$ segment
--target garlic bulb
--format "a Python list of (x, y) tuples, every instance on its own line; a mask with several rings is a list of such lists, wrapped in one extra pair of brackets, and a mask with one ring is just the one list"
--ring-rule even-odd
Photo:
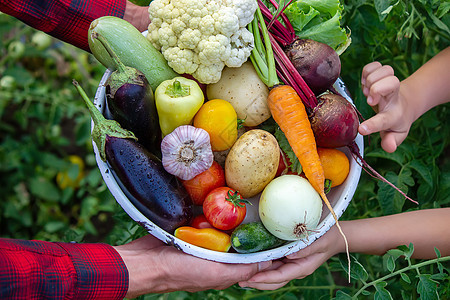
[(178, 127), (171, 133), (164, 137), (161, 144), (162, 158), (162, 162), (163, 166), (167, 172), (178, 177), (183, 180), (188, 180), (205, 171), (211, 167), (214, 158), (210, 142), (209, 134), (205, 130), (189, 125), (184, 125)]

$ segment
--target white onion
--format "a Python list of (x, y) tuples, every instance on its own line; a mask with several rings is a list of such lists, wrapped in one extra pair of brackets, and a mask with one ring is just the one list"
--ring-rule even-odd
[(322, 201), (320, 196), (311, 185), (309, 181), (297, 175), (283, 175), (276, 178), (269, 183), (262, 192), (259, 204), (259, 215), (262, 222), (267, 229), (274, 235), (283, 240), (298, 240), (307, 237), (311, 232), (316, 230), (322, 213)]

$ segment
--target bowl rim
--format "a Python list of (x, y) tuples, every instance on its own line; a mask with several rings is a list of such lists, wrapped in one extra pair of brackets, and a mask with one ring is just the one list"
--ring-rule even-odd
[[(109, 165), (100, 158), (99, 152), (96, 144), (92, 142), (97, 164), (103, 178), (109, 190), (118, 203), (133, 220), (142, 226), (151, 234), (165, 243), (194, 256), (218, 262), (229, 263), (253, 263), (278, 259), (290, 254), (294, 253), (304, 248), (326, 233), (336, 222), (325, 206), (323, 212), (328, 212), (324, 218), (324, 213), (318, 226), (319, 230), (309, 235), (306, 239), (302, 239), (295, 241), (289, 241), (285, 244), (275, 248), (258, 252), (246, 254), (214, 251), (190, 244), (177, 238), (173, 235), (165, 231), (144, 216), (127, 198), (117, 181)], [(340, 149), (347, 153), (350, 161), (350, 171), (344, 183), (334, 189), (340, 189), (341, 196), (332, 207), (339, 219), (348, 206), (356, 190), (362, 170), (361, 166), (346, 149)], [(105, 83), (112, 71), (107, 69), (103, 75), (98, 87), (94, 100), (95, 105), (99, 111), (103, 113), (106, 108)], [(346, 98), (349, 102), (353, 102), (342, 79), (338, 78), (334, 86), (337, 92)], [(360, 155), (363, 156), (363, 137), (358, 133), (355, 141), (360, 150)], [(93, 127), (93, 122), (91, 122), (91, 131)]]

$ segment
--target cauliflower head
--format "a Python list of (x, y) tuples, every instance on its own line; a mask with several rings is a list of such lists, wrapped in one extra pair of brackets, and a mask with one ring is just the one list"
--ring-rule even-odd
[(149, 14), (152, 21), (149, 26), (147, 37), (156, 49), (161, 51), (171, 68), (179, 74), (189, 73), (201, 83), (209, 84), (219, 81), (224, 66), (233, 67), (240, 67), (249, 57), (254, 45), (254, 39), (252, 34), (245, 28), (252, 20), (257, 7), (257, 0), (153, 0), (149, 6)]

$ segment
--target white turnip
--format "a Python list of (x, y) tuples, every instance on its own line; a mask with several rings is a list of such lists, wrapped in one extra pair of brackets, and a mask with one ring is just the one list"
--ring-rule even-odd
[(274, 179), (266, 186), (261, 195), (259, 205), (259, 216), (266, 229), (279, 238), (285, 240), (298, 240), (303, 238), (307, 238), (309, 233), (316, 230), (322, 213), (322, 201), (320, 196), (311, 185), (309, 181), (297, 175), (283, 175)]

